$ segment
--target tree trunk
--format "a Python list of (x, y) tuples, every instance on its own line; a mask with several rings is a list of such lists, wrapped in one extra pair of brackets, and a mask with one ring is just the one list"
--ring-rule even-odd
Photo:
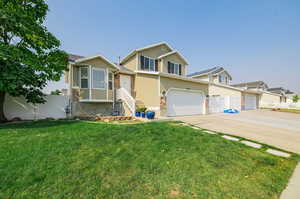
[(4, 114), (4, 106), (5, 96), (5, 92), (0, 91), (0, 123), (4, 123), (3, 122), (7, 121), (7, 120)]

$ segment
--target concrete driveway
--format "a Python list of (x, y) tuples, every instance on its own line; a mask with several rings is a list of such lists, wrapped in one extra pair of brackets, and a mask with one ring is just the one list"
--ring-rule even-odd
[(234, 135), (239, 136), (271, 145), (290, 151), (300, 154), (300, 114), (287, 113), (275, 112), (268, 110), (255, 110), (251, 111), (244, 111), (238, 114), (227, 114), (219, 113), (221, 114), (204, 115), (177, 117), (173, 119), (178, 119), (191, 124), (204, 128), (216, 131)]

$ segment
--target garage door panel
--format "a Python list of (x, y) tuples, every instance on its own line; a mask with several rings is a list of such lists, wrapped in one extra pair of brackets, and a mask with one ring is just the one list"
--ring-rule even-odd
[(257, 100), (256, 95), (251, 95), (247, 94), (246, 96), (245, 94), (245, 110), (253, 110), (257, 108)]
[(191, 115), (199, 114), (203, 114), (203, 112), (204, 96), (200, 93), (174, 90), (169, 92), (168, 91), (167, 102), (167, 115), (170, 116)]

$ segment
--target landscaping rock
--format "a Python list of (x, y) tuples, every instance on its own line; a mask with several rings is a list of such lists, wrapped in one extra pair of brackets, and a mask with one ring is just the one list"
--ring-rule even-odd
[(252, 142), (244, 140), (240, 142), (248, 146), (255, 148), (261, 148), (262, 146), (263, 145)]
[(274, 155), (282, 157), (286, 157), (287, 158), (291, 156), (291, 154), (277, 150), (273, 149), (267, 149), (266, 152), (267, 152)]
[(239, 141), (239, 139), (237, 138), (225, 135), (222, 136), (222, 137), (228, 140), (237, 141)]

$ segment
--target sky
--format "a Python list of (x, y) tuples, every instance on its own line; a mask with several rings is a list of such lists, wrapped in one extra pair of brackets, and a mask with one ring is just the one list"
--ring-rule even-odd
[[(232, 75), (233, 79), (232, 83), (236, 83), (261, 80), (265, 82), (271, 87), (284, 87), (300, 94), (300, 0), (253, 0), (249, 1), (229, 0), (146, 0), (108, 0), (104, 1), (96, 0), (47, 0), (50, 9), (45, 24), (49, 30), (61, 41), (61, 48), (69, 53), (87, 56), (100, 54), (117, 63), (119, 56), (124, 57), (133, 49), (164, 41), (180, 52), (189, 62), (188, 73), (204, 70), (216, 66), (222, 66)], [(63, 80), (57, 83), (49, 85), (48, 90), (64, 87)]]

